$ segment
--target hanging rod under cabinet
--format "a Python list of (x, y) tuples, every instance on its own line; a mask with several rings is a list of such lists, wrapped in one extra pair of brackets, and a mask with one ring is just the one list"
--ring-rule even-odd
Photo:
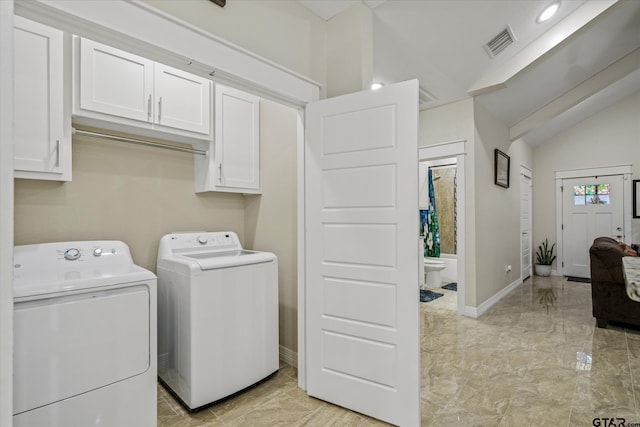
[(125, 137), (106, 133), (96, 132), (73, 128), (72, 133), (76, 135), (82, 135), (106, 139), (122, 142), (161, 148), (175, 151), (184, 152), (207, 156), (207, 151), (193, 148), (182, 147), (161, 143)]

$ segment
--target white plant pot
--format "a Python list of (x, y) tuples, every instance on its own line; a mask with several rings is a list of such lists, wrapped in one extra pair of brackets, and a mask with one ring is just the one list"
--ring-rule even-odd
[(550, 276), (551, 272), (551, 265), (545, 265), (535, 264), (535, 274), (539, 276)]

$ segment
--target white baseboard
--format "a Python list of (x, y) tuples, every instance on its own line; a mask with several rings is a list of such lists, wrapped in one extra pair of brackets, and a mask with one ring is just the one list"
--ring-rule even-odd
[(495, 294), (477, 307), (465, 306), (463, 311), (463, 315), (474, 318), (478, 318), (488, 310), (505, 296), (522, 283), (521, 278), (518, 278), (500, 291)]
[(297, 363), (298, 357), (297, 352), (294, 351), (281, 345), (279, 347), (279, 360), (293, 367), (297, 368)]

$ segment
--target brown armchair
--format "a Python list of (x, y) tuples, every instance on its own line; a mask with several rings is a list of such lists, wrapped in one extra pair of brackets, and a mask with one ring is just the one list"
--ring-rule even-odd
[(600, 237), (595, 239), (590, 249), (590, 260), (593, 315), (596, 319), (598, 327), (605, 328), (608, 321), (640, 326), (640, 302), (635, 302), (627, 296), (622, 263), (624, 252), (617, 241), (608, 237)]

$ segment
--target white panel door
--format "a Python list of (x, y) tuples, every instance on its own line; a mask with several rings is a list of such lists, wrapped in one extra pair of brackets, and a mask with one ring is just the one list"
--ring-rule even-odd
[(82, 38), (80, 42), (80, 108), (86, 110), (127, 118), (140, 121), (151, 122), (153, 111), (153, 61), (130, 53)]
[(523, 174), (521, 176), (521, 250), (521, 275), (523, 280), (531, 276), (532, 272), (532, 265), (531, 261), (532, 257), (531, 248), (531, 227), (532, 185), (532, 181), (530, 177)]
[(154, 122), (161, 125), (209, 135), (211, 125), (211, 81), (207, 79), (155, 62), (154, 69), (154, 90), (156, 106), (155, 111), (156, 116)]
[[(618, 175), (564, 179), (562, 183), (563, 191), (563, 222), (562, 227), (564, 275), (585, 278), (590, 278), (590, 262), (589, 249), (595, 238), (605, 236), (620, 240), (624, 237), (623, 198), (623, 175)], [(599, 184), (608, 184), (608, 194), (590, 194), (590, 189), (580, 187)], [(576, 195), (584, 190), (586, 194)]]
[(418, 209), (418, 163), (417, 146), (418, 82), (414, 80), (371, 91), (360, 92), (308, 104), (306, 113), (305, 193), (306, 197), (306, 288), (307, 390), (310, 395), (397, 425), (416, 426), (420, 425), (419, 278), (419, 259), (422, 255), (417, 243)]

